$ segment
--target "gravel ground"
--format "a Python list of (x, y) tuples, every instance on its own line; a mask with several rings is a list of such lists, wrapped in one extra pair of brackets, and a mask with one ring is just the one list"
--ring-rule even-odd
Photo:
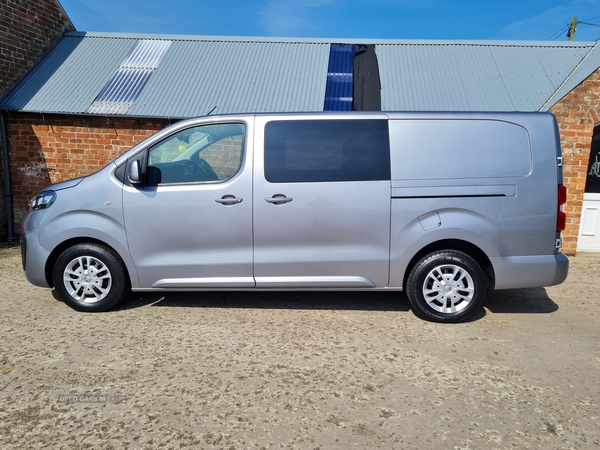
[(557, 287), (489, 293), (485, 309), (468, 323), (448, 325), (424, 322), (413, 316), (405, 296), (394, 293), (275, 293), (133, 294), (116, 311), (96, 314), (78, 313), (54, 298), (52, 290), (33, 287), (24, 280), (18, 247), (0, 247), (0, 449), (45, 448), (168, 448), (429, 449), (597, 449), (600, 445), (600, 255), (582, 255), (571, 259), (571, 273), (566, 283)]

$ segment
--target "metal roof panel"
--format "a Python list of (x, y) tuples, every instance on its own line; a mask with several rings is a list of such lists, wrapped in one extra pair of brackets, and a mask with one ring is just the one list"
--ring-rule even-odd
[(86, 114), (108, 114), (150, 117), (178, 118), (205, 114), (216, 106), (217, 113), (273, 111), (322, 111), (324, 106), (330, 44), (375, 44), (380, 67), (383, 110), (426, 111), (465, 111), (536, 110), (559, 100), (600, 66), (600, 52), (593, 42), (463, 41), (439, 41), (219, 37), (76, 32), (66, 34), (0, 101), (0, 109), (11, 111)]
[(540, 110), (547, 111), (565, 96), (574, 89), (600, 67), (600, 47), (597, 40), (593, 47), (590, 48), (581, 59), (579, 63), (569, 76), (565, 78), (563, 82), (549, 99), (548, 99)]
[(173, 41), (171, 47), (131, 111), (132, 115), (141, 116), (186, 117), (205, 114), (216, 106), (216, 112), (223, 113), (273, 111), (322, 111), (329, 53), (329, 44), (268, 43), (260, 42), (203, 42)]
[(537, 111), (581, 60), (590, 47), (584, 45), (574, 46), (529, 45), (525, 46), (507, 45), (475, 45), (463, 44), (427, 45), (415, 43), (411, 45), (399, 44), (379, 44), (376, 49), (380, 65), (380, 74), (382, 82), (382, 109), (389, 110), (424, 111), (429, 110), (452, 111)]
[(137, 42), (135, 39), (109, 39), (73, 37), (66, 35), (50, 50), (0, 102), (0, 109), (17, 111), (71, 113), (85, 113), (92, 102), (114, 73), (116, 69)]
[(131, 52), (120, 65), (111, 79), (102, 90), (88, 109), (87, 113), (120, 114), (127, 113), (135, 104), (138, 98), (158, 66), (161, 60), (171, 45), (171, 41), (165, 40), (151, 40), (143, 39), (138, 41), (136, 45)]

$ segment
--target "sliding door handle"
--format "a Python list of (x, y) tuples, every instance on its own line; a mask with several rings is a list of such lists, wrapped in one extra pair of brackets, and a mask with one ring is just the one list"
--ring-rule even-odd
[(293, 201), (293, 198), (287, 196), (283, 194), (276, 194), (271, 197), (265, 198), (265, 201), (276, 205), (280, 205)]

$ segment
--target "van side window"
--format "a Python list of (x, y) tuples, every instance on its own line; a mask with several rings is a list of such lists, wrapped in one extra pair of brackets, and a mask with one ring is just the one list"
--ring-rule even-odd
[(170, 136), (164, 140), (150, 148), (148, 154), (148, 166), (158, 167), (161, 172), (162, 184), (168, 184), (223, 181), (233, 176), (240, 168), (243, 148), (244, 124), (210, 124), (187, 129)]
[(265, 179), (271, 183), (299, 182), (362, 181), (390, 180), (390, 160), (388, 120), (314, 120), (272, 121), (266, 124), (265, 133)]

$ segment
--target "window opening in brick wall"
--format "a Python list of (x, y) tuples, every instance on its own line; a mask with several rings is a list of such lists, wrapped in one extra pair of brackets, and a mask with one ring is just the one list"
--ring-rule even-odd
[(600, 193), (600, 125), (597, 125), (594, 129), (587, 175), (585, 189), (585, 193)]

